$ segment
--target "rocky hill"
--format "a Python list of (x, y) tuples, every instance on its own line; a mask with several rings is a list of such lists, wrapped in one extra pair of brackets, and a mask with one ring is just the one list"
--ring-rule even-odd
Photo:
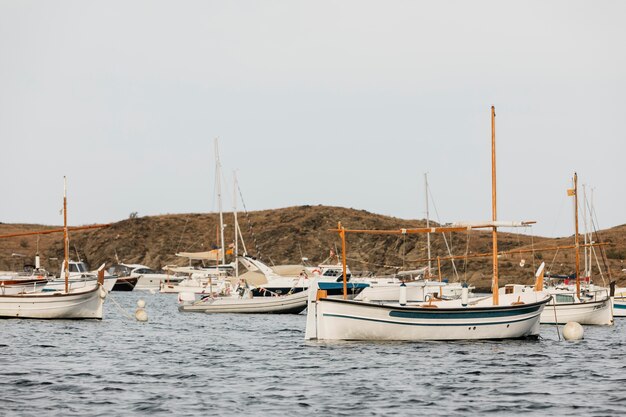
[[(338, 220), (349, 229), (396, 229), (425, 226), (424, 220), (407, 220), (375, 214), (362, 210), (323, 206), (298, 206), (279, 209), (239, 213), (239, 222), (248, 253), (259, 257), (270, 265), (298, 264), (304, 256), (313, 264), (325, 261), (331, 249), (338, 253), (342, 247), (338, 235), (327, 230), (336, 227)], [(218, 214), (178, 214), (134, 218), (121, 221), (102, 229), (71, 232), (71, 258), (80, 257), (94, 268), (103, 263), (111, 264), (118, 259), (123, 262), (144, 264), (157, 268), (170, 264), (184, 264), (185, 260), (175, 256), (176, 252), (209, 250), (217, 244)], [(424, 266), (427, 255), (426, 235), (356, 235), (349, 235), (347, 240), (349, 264), (352, 270), (389, 274), (404, 269), (412, 269)], [(534, 252), (501, 256), (500, 263), (501, 283), (516, 282), (532, 282), (535, 270), (542, 260), (546, 262), (548, 269), (555, 273), (569, 274), (574, 271), (574, 250), (541, 251), (541, 248), (573, 244), (573, 236), (553, 239), (515, 233), (499, 233), (499, 250), (534, 249)], [(0, 239), (0, 270), (21, 270), (24, 265), (32, 264), (36, 251), (40, 253), (43, 267), (57, 273), (63, 254), (62, 233), (5, 239)], [(442, 275), (451, 280), (465, 280), (481, 288), (489, 288), (492, 268), (490, 257), (477, 257), (452, 261), (441, 261)], [(613, 244), (605, 248), (613, 279), (626, 285), (623, 261), (626, 257), (626, 224), (599, 232), (601, 240)], [(455, 257), (491, 252), (491, 233), (474, 231), (446, 234), (447, 243)], [(0, 224), (0, 234), (51, 229), (57, 227), (19, 224)], [(432, 256), (449, 257), (444, 236), (432, 234)], [(234, 240), (233, 213), (224, 213), (227, 244)], [(596, 257), (602, 266), (604, 279), (609, 281), (599, 248)], [(595, 281), (602, 284), (602, 279), (595, 268)]]

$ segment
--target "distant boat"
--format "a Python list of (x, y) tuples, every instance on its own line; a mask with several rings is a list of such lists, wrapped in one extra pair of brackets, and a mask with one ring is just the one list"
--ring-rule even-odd
[(267, 297), (263, 296), (257, 297), (252, 296), (249, 289), (244, 289), (242, 292), (236, 291), (231, 295), (223, 297), (204, 297), (198, 301), (183, 292), (180, 295), (182, 303), (179, 307), (180, 312), (228, 313), (257, 314), (298, 314), (306, 308), (307, 304), (308, 292), (297, 292), (284, 295)]
[(109, 274), (118, 276), (118, 282), (121, 280), (128, 281), (134, 290), (159, 290), (161, 283), (166, 283), (168, 279), (172, 282), (177, 282), (181, 280), (181, 278), (162, 273), (158, 273), (145, 265), (137, 264), (122, 264), (124, 263), (114, 265), (108, 269)]
[[(70, 291), (77, 290), (83, 290), (98, 285), (98, 276), (97, 271), (89, 271), (85, 262), (68, 260), (69, 267), (68, 280), (68, 288)], [(63, 291), (65, 287), (65, 261), (61, 268), (60, 277), (50, 280), (44, 290), (45, 291)], [(117, 276), (111, 275), (104, 275), (103, 287), (108, 292), (113, 290), (118, 280)]]

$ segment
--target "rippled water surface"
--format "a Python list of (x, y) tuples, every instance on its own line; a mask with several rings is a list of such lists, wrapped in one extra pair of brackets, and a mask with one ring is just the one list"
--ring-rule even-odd
[(480, 414), (579, 415), (600, 416), (626, 413), (626, 319), (617, 319), (616, 327), (585, 327), (585, 340), (578, 342), (558, 341), (555, 326), (542, 326), (540, 341), (385, 343), (357, 342), (330, 343), (304, 342), (305, 315), (272, 316), (260, 315), (212, 315), (177, 312), (175, 296), (132, 292), (111, 295), (130, 314), (138, 298), (145, 298), (150, 321), (143, 324), (127, 318), (108, 298), (103, 321), (3, 320), (0, 324), (2, 330), (0, 364), (0, 415), (50, 416), (83, 415), (293, 415), (297, 413), (328, 415), (473, 415)]

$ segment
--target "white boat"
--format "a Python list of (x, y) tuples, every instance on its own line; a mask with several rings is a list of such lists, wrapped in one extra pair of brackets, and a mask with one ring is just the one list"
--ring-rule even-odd
[[(11, 277), (0, 277), (0, 295), (11, 295), (33, 293), (41, 292), (47, 285), (48, 281), (42, 277), (43, 278), (22, 278), (18, 276)], [(6, 279), (11, 278), (13, 279)]]
[[(98, 279), (94, 285), (81, 290), (69, 290), (69, 257), (69, 242), (67, 220), (67, 206), (66, 187), (64, 187), (63, 209), (64, 217), (64, 226), (62, 230), (64, 234), (64, 244), (65, 288), (61, 291), (33, 293), (34, 294), (0, 295), (0, 317), (7, 318), (65, 319), (102, 319), (104, 301), (108, 292), (103, 288), (104, 274), (102, 266), (98, 272)], [(42, 232), (29, 232), (24, 234), (45, 234), (57, 231), (44, 231)], [(89, 226), (93, 228), (102, 226)]]
[[(577, 322), (582, 325), (614, 325), (612, 303), (607, 290), (601, 290), (590, 292), (586, 292), (578, 299), (576, 292), (568, 289), (548, 288), (545, 290), (552, 296), (552, 300), (547, 304), (541, 315), (540, 320), (541, 324), (565, 324), (572, 321)], [(504, 293), (514, 295), (528, 292), (534, 292), (534, 288), (528, 286), (518, 285), (507, 285), (500, 290)]]
[(184, 312), (227, 313), (264, 314), (297, 314), (301, 312), (306, 308), (307, 304), (308, 292), (298, 292), (291, 294), (268, 297), (255, 297), (241, 296), (236, 294), (226, 297), (206, 297), (197, 301), (184, 301), (179, 307), (179, 311)]
[(159, 290), (162, 283), (168, 282), (174, 284), (182, 280), (184, 278), (174, 275), (159, 273), (144, 265), (138, 264), (127, 264), (122, 263), (111, 266), (108, 270), (109, 274), (128, 279), (136, 279), (136, 282), (132, 290)]
[(499, 305), (494, 306), (492, 297), (486, 297), (478, 301), (464, 305), (462, 300), (441, 301), (414, 306), (396, 304), (386, 304), (327, 298), (316, 299), (316, 290), (310, 290), (309, 295), (306, 333), (305, 338), (309, 340), (398, 340), (403, 341), (497, 339), (533, 337), (539, 335), (539, 318), (546, 304), (550, 299), (550, 295), (544, 292), (535, 292), (517, 296), (504, 296), (499, 298)]
[(616, 288), (615, 293), (613, 299), (613, 309), (614, 317), (626, 317), (626, 288)]
[(626, 317), (626, 297), (615, 297), (613, 301), (613, 311), (614, 317)]
[(72, 291), (68, 293), (60, 292), (44, 292), (31, 294), (9, 295), (0, 295), (0, 317), (5, 318), (63, 319), (102, 319), (103, 311), (103, 306), (107, 293), (99, 284), (85, 289)]
[[(71, 291), (79, 290), (80, 291), (97, 286), (98, 276), (97, 271), (88, 271), (87, 265), (81, 261), (73, 261), (69, 260), (68, 289)], [(65, 291), (65, 269), (62, 265), (60, 277), (50, 280), (43, 291)], [(103, 288), (108, 292), (112, 291), (117, 281), (117, 276), (113, 275), (104, 275)]]
[(407, 304), (406, 286), (402, 290), (397, 303), (376, 303), (344, 299), (328, 298), (315, 282), (309, 291), (307, 321), (305, 339), (310, 340), (400, 340), (404, 341), (501, 339), (535, 337), (539, 336), (539, 324), (540, 316), (551, 297), (546, 291), (536, 291), (520, 294), (500, 294), (498, 290), (498, 267), (497, 228), (503, 226), (523, 226), (531, 223), (504, 223), (497, 220), (496, 214), (495, 135), (495, 110), (492, 106), (492, 221), (479, 224), (470, 224), (447, 227), (431, 227), (415, 229), (385, 230), (347, 230), (339, 224), (337, 230), (342, 242), (342, 265), (346, 263), (346, 233), (392, 234), (399, 235), (426, 233), (465, 232), (475, 228), (492, 228), (492, 247), (493, 269), (492, 296), (469, 301), (469, 288), (464, 288), (460, 300), (442, 300), (414, 305)]

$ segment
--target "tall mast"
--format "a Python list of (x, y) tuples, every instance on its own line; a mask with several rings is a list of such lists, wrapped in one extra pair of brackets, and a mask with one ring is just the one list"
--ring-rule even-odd
[(64, 287), (65, 289), (65, 293), (68, 293), (69, 287), (69, 239), (67, 221), (67, 189), (66, 178), (64, 175), (64, 189), (63, 204), (64, 226), (64, 261), (65, 283)]
[[(428, 182), (427, 173), (424, 173), (425, 189), (425, 193), (426, 215), (426, 227), (428, 228), (430, 227), (429, 222), (429, 213), (428, 186)], [(430, 233), (427, 233), (427, 253), (429, 261), (428, 262), (428, 276), (431, 277), (431, 250)]]
[[(491, 106), (491, 113), (492, 137), (492, 144), (491, 148), (492, 154), (492, 219), (494, 223), (497, 221), (496, 188), (496, 158), (495, 135), (495, 107)], [(492, 239), (493, 261), (493, 279), (492, 283), (493, 305), (499, 305), (498, 282), (498, 255), (497, 232), (497, 227), (492, 227)]]
[(220, 222), (220, 234), (221, 256), (221, 260), (222, 264), (225, 264), (224, 236), (224, 227), (222, 206), (221, 191), (221, 165), (219, 155), (218, 138), (215, 138), (215, 147), (216, 169), (216, 182), (217, 192), (218, 206)]
[(586, 200), (587, 202), (586, 193), (586, 187), (583, 183), (583, 221), (584, 231), (583, 235), (584, 239), (584, 273), (586, 277), (590, 275), (588, 266), (587, 247), (588, 230), (587, 215), (587, 209)]
[(574, 173), (574, 192), (575, 230), (575, 255), (576, 277), (576, 293), (578, 298), (580, 298), (580, 265), (579, 242), (578, 214), (578, 205), (577, 182), (577, 173)]
[(234, 225), (234, 248), (235, 268), (235, 272), (237, 279), (239, 276), (239, 272), (238, 267), (239, 263), (238, 258), (238, 237), (239, 229), (237, 213), (237, 180), (236, 171), (233, 171), (233, 203)]
[(341, 238), (342, 244), (342, 266), (343, 288), (343, 299), (346, 300), (347, 298), (347, 277), (346, 254), (346, 245), (345, 228), (341, 224), (341, 222), (338, 223), (339, 233)]

